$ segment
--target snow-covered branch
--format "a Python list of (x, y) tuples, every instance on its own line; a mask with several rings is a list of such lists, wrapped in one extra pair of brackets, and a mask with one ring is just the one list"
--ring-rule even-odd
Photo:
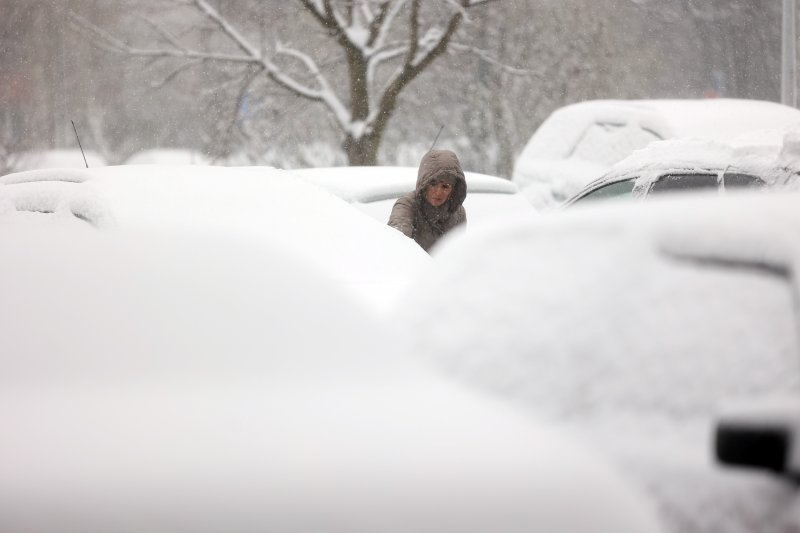
[(324, 24), (328, 22), (325, 16), (324, 10), (324, 6), (322, 4), (322, 0), (299, 0), (306, 10), (310, 13), (320, 22)]
[(212, 21), (247, 55), (255, 59), (260, 58), (260, 53), (257, 47), (254, 46), (214, 8), (205, 0), (195, 0), (195, 5)]
[(177, 49), (185, 50), (185, 48), (175, 36), (153, 21), (147, 18), (144, 18), (144, 22), (150, 26), (166, 40), (170, 44)]
[[(93, 40), (108, 49), (130, 55), (154, 58), (175, 58), (187, 60), (186, 64), (179, 66), (161, 83), (165, 83), (190, 66), (205, 61), (217, 61), (233, 63), (251, 64), (266, 72), (267, 76), (279, 85), (298, 96), (311, 100), (325, 103), (343, 127), (347, 124), (350, 118), (346, 108), (336, 96), (330, 85), (311, 57), (291, 48), (278, 44), (276, 54), (292, 57), (300, 61), (316, 81), (318, 88), (312, 88), (298, 81), (270, 60), (262, 56), (258, 49), (252, 44), (205, 0), (194, 0), (194, 5), (245, 53), (237, 54), (218, 53), (187, 49), (172, 36), (168, 41), (172, 48), (154, 48), (146, 49), (134, 47), (114, 37), (76, 14), (71, 13), (71, 20), (81, 28), (93, 36)], [(165, 32), (158, 31), (163, 37)]]
[[(371, 2), (363, 0), (360, 0), (358, 3), (363, 17), (367, 20), (373, 20), (376, 16), (373, 14), (369, 4)], [(383, 6), (384, 5), (390, 2), (384, 2)]]
[(258, 58), (248, 55), (240, 55), (236, 54), (207, 52), (188, 49), (176, 42), (172, 44), (174, 48), (151, 48), (145, 49), (132, 46), (114, 36), (73, 12), (68, 12), (68, 17), (72, 26), (78, 31), (88, 33), (88, 38), (99, 46), (110, 51), (136, 56), (156, 58), (161, 57), (183, 58), (189, 60), (221, 61), (239, 63), (247, 63), (258, 62)]
[[(326, 78), (319, 69), (315, 62), (310, 56), (295, 49), (289, 48), (279, 43), (276, 47), (276, 53), (295, 58), (305, 65), (306, 69), (312, 74), (320, 88), (316, 90), (312, 90), (300, 85), (292, 79), (287, 77), (281, 81), (289, 85), (293, 91), (300, 93), (310, 99), (323, 101), (329, 108), (333, 112), (341, 126), (346, 126), (350, 119), (350, 114), (336, 95)], [(282, 75), (276, 68), (273, 75), (277, 76)]]
[(370, 31), (370, 37), (367, 43), (367, 47), (373, 50), (383, 48), (386, 37), (399, 13), (406, 4), (408, 0), (398, 0), (394, 2), (387, 1), (382, 4), (380, 12), (372, 21)]
[(157, 82), (153, 82), (151, 85), (151, 88), (161, 88), (165, 86), (175, 78), (181, 73), (190, 69), (203, 61), (199, 59), (194, 59), (196, 60), (188, 61), (180, 65), (171, 72), (161, 80)]
[[(403, 65), (389, 80), (381, 95), (379, 106), (370, 113), (370, 122), (378, 128), (383, 128), (387, 119), (386, 109), (394, 109), (399, 93), (439, 56), (445, 51), (463, 19), (463, 14), (459, 11), (452, 15), (448, 22), (445, 30), (435, 27), (429, 29), (421, 39), (419, 39), (419, 0), (413, 0), (411, 8), (410, 28), (409, 29), (410, 41)], [(465, 3), (469, 0), (461, 0)]]
[(369, 59), (367, 71), (368, 83), (370, 87), (373, 85), (375, 78), (375, 72), (380, 65), (388, 62), (403, 56), (407, 53), (408, 49), (407, 43), (390, 48), (387, 48), (373, 54)]
[(527, 75), (531, 73), (531, 71), (527, 69), (520, 69), (503, 63), (491, 55), (488, 51), (472, 46), (455, 42), (451, 42), (449, 47), (454, 50), (472, 54), (476, 56), (485, 62), (499, 68), (503, 71), (513, 75)]
[(463, 16), (467, 15), (466, 9), (471, 6), (469, 5), (466, 0), (445, 0), (447, 4), (452, 5), (455, 11), (459, 13)]
[[(325, 47), (323, 55), (296, 45), (291, 40), (276, 43), (272, 53), (263, 47), (264, 32), (249, 33), (231, 17), (226, 16), (215, 0), (181, 0), (182, 9), (191, 9), (196, 15), (188, 20), (170, 19), (162, 25), (147, 20), (156, 38), (144, 47), (115, 36), (73, 13), (70, 22), (97, 44), (115, 52), (154, 59), (169, 58), (179, 61), (161, 83), (166, 84), (184, 71), (202, 62), (225, 62), (246, 67), (253, 76), (269, 79), (272, 85), (304, 99), (322, 103), (345, 136), (344, 145), (352, 164), (374, 164), (383, 133), (397, 106), (400, 93), (438, 57), (445, 53), (470, 8), (499, 0), (438, 0), (441, 4), (425, 3), (421, 0), (293, 0), (307, 16), (299, 24), (315, 21), (324, 32), (311, 38), (329, 39), (333, 49)], [(471, 53), (509, 73), (523, 72), (501, 63), (485, 51), (456, 42), (452, 49)], [(333, 84), (329, 76), (346, 74), (348, 82)], [(320, 63), (323, 59), (338, 62), (334, 69)], [(251, 14), (237, 12), (236, 16), (248, 21)], [(208, 31), (221, 38), (208, 40)], [(190, 31), (185, 34), (175, 29), (182, 26)], [(258, 10), (258, 2), (253, 2), (250, 7)]]

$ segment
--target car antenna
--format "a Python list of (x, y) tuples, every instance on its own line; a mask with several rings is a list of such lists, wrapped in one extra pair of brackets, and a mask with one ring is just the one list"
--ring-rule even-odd
[(721, 176), (720, 176), (722, 188), (723, 192), (727, 192), (726, 187), (725, 188), (726, 182), (725, 177), (731, 165), (730, 163), (727, 163), (722, 172)]
[(88, 165), (85, 154), (80, 141), (76, 126), (73, 120), (71, 120), (71, 121), (78, 143), (80, 149), (83, 157), (86, 168), (89, 168)]
[(429, 151), (433, 150), (434, 146), (435, 146), (442, 131), (444, 127), (444, 124), (442, 124), (429, 150)]

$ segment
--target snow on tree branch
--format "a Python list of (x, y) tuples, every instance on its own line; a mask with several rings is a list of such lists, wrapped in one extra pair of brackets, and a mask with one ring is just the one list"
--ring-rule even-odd
[(520, 69), (503, 63), (496, 58), (492, 56), (485, 50), (472, 46), (456, 42), (451, 42), (449, 48), (459, 51), (473, 54), (485, 62), (499, 68), (503, 71), (513, 75), (527, 75), (531, 73), (531, 71), (527, 69)]
[[(372, 12), (369, 2), (359, 1), (359, 7), (361, 11), (363, 17), (367, 20), (374, 20), (375, 16)], [(383, 2), (381, 5), (381, 10), (390, 3), (391, 2)]]
[(194, 59), (196, 60), (188, 61), (180, 65), (174, 69), (166, 76), (160, 81), (155, 82), (151, 84), (151, 88), (161, 88), (165, 86), (170, 82), (176, 78), (179, 74), (186, 71), (195, 66), (203, 60), (198, 59)]
[[(182, 58), (187, 60), (187, 65), (179, 67), (165, 79), (164, 83), (173, 78), (191, 64), (195, 64), (199, 61), (221, 61), (254, 64), (267, 73), (268, 77), (281, 86), (296, 95), (310, 100), (323, 102), (328, 106), (342, 126), (346, 125), (349, 119), (349, 115), (312, 59), (308, 56), (279, 44), (275, 53), (293, 57), (301, 61), (316, 80), (321, 88), (315, 89), (304, 85), (283, 71), (273, 62), (261, 56), (257, 48), (250, 43), (212, 8), (205, 0), (194, 0), (195, 5), (244, 51), (245, 55), (213, 53), (187, 49), (172, 37), (168, 41), (174, 48), (161, 48), (144, 49), (133, 47), (114, 37), (75, 14), (71, 14), (72, 20), (94, 37), (95, 42), (112, 51), (138, 56), (155, 58), (162, 57)], [(158, 31), (163, 36), (165, 32)]]
[(225, 19), (221, 16), (219, 12), (215, 9), (205, 0), (195, 0), (195, 5), (212, 21), (222, 30), (224, 34), (228, 35), (235, 44), (247, 55), (255, 59), (260, 58), (260, 51), (255, 47), (235, 28)]
[[(330, 77), (342, 75), (343, 70), (330, 67), (321, 68), (315, 53), (295, 47), (289, 42), (277, 42), (271, 56), (236, 23), (234, 18), (225, 16), (212, 0), (184, 0), (180, 5), (195, 10), (202, 26), (195, 20), (171, 22), (188, 30), (212, 30), (230, 43), (199, 39), (196, 32), (189, 39), (179, 38), (166, 28), (150, 23), (162, 44), (148, 47), (133, 46), (72, 13), (71, 22), (92, 40), (105, 48), (130, 55), (154, 58), (174, 58), (185, 62), (163, 80), (167, 83), (188, 66), (205, 61), (220, 61), (245, 65), (268, 78), (276, 85), (299, 97), (324, 104), (345, 136), (345, 149), (352, 164), (374, 164), (382, 135), (397, 105), (399, 95), (413, 80), (447, 50), (470, 8), (502, 0), (448, 0), (440, 4), (424, 3), (420, 0), (294, 0), (310, 18), (318, 24), (335, 43), (346, 66), (347, 84), (333, 83)], [(488, 53), (457, 42), (452, 49), (475, 54), (491, 65), (501, 66)], [(216, 49), (198, 48), (215, 42)], [(512, 67), (502, 66), (508, 72), (517, 72)], [(324, 50), (330, 59), (332, 49)], [(380, 71), (383, 79), (376, 79)], [(348, 91), (347, 98), (340, 93)]]
[(185, 48), (173, 34), (169, 32), (158, 24), (149, 19), (141, 17), (144, 22), (151, 27), (165, 39), (170, 44), (177, 49), (186, 50)]
[(307, 12), (311, 13), (318, 21), (324, 24), (327, 24), (327, 20), (324, 11), (324, 7), (322, 4), (322, 0), (300, 0), (301, 5), (303, 5)]
[(410, 65), (416, 56), (418, 45), (419, 21), (419, 0), (412, 0), (412, 4), (409, 27), (409, 40), (410, 44), (406, 58), (405, 65)]
[[(336, 96), (332, 88), (326, 78), (319, 69), (315, 62), (310, 56), (295, 49), (286, 47), (280, 43), (276, 47), (276, 54), (286, 55), (292, 57), (301, 61), (316, 80), (320, 87), (320, 90), (310, 90), (298, 84), (291, 78), (287, 76), (282, 81), (295, 92), (301, 93), (308, 98), (322, 101), (329, 107), (336, 117), (341, 127), (346, 127), (350, 119), (350, 114), (342, 103)], [(275, 76), (283, 76), (276, 67)]]
[[(428, 30), (422, 40), (418, 40), (419, 26), (419, 0), (413, 0), (412, 5), (410, 23), (410, 46), (403, 66), (389, 81), (380, 99), (380, 103), (371, 114), (370, 119), (377, 127), (385, 127), (384, 121), (388, 120), (386, 109), (395, 109), (397, 98), (401, 91), (438, 56), (444, 52), (463, 19), (463, 14), (460, 10), (450, 17), (445, 32), (435, 27)], [(418, 54), (421, 48), (423, 53)], [(461, 0), (465, 3), (469, 0)]]
[(253, 57), (243, 55), (194, 51), (183, 47), (173, 48), (160, 48), (144, 49), (131, 46), (76, 14), (71, 11), (68, 15), (73, 26), (79, 31), (85, 31), (93, 42), (107, 50), (130, 55), (146, 57), (166, 57), (181, 58), (189, 60), (205, 60), (244, 63), (250, 63), (254, 61)]
[(367, 47), (375, 49), (383, 46), (387, 35), (399, 13), (405, 5), (407, 0), (400, 0), (393, 3), (387, 1), (382, 4), (380, 12), (372, 21), (370, 29), (370, 37), (367, 43)]

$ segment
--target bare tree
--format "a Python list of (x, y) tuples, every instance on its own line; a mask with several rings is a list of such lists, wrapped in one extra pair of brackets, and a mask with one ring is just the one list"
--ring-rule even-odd
[(52, 93), (41, 86), (52, 87), (56, 82), (45, 77), (53, 71), (39, 65), (46, 65), (48, 57), (54, 48), (47, 42), (38, 47), (26, 46), (24, 36), (28, 33), (35, 33), (35, 28), (48, 25), (45, 16), (47, 6), (42, 2), (33, 1), (22, 6), (14, 4), (7, 6), (0, 20), (0, 48), (3, 52), (0, 56), (0, 68), (4, 73), (4, 81), (0, 86), (0, 172), (4, 173), (13, 169), (13, 160), (21, 151), (33, 148), (40, 139), (50, 140), (52, 136), (49, 127), (52, 123), (48, 118), (53, 114)]
[[(780, 26), (781, 6), (779, 1), (757, 2), (750, 0), (675, 0), (668, 2), (658, 2), (654, 0), (629, 0), (630, 5), (636, 5), (643, 19), (630, 25), (634, 28), (645, 28), (644, 40), (635, 45), (636, 55), (658, 67), (658, 72), (650, 72), (649, 79), (661, 79), (670, 97), (681, 96), (716, 95), (732, 97), (778, 100), (780, 96)], [(659, 45), (658, 54), (648, 53), (645, 40)], [(680, 80), (681, 87), (665, 83), (668, 79)]]
[[(482, 12), (474, 8), (503, 0), (448, 0), (424, 3), (420, 0), (295, 0), (299, 12), (309, 16), (338, 49), (338, 57), (331, 59), (331, 46), (312, 49), (278, 40), (268, 50), (260, 39), (269, 28), (250, 28), (247, 20), (236, 20), (237, 13), (225, 13), (228, 2), (207, 0), (183, 0), (176, 3), (183, 9), (192, 9), (194, 17), (170, 18), (168, 29), (150, 21), (160, 37), (160, 43), (142, 47), (129, 44), (73, 13), (72, 21), (105, 47), (131, 55), (155, 58), (172, 58), (181, 61), (176, 72), (200, 63), (223, 63), (241, 66), (247, 73), (247, 85), (254, 82), (253, 72), (263, 76), (298, 98), (322, 104), (328, 110), (344, 138), (343, 146), (351, 165), (375, 165), (381, 141), (404, 89), (450, 47), (463, 24), (473, 12), (478, 16)], [(197, 31), (206, 32), (204, 38), (198, 40)]]

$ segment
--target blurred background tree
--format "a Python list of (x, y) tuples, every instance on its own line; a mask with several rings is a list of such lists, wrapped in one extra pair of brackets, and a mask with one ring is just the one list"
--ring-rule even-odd
[[(741, 0), (506, 0), (483, 7), (479, 17), (468, 13), (447, 51), (403, 90), (377, 152), (377, 163), (416, 165), (443, 123), (445, 127), (437, 146), (455, 149), (467, 169), (509, 177), (515, 157), (544, 118), (560, 105), (593, 98), (675, 98), (720, 96), (780, 100), (780, 2)], [(156, 147), (197, 149), (221, 162), (295, 166), (348, 164), (339, 123), (322, 109), (237, 65), (138, 56), (102, 48), (82, 26), (68, 23), (71, 12), (125, 43), (164, 42), (166, 31), (185, 44), (211, 50), (226, 46), (218, 32), (191, 7), (165, 0), (28, 0), (7, 3), (0, 24), (0, 67), (5, 76), (0, 92), (0, 158), (24, 149), (77, 147), (69, 120), (76, 120), (84, 146), (102, 153), (111, 163), (119, 163), (138, 150)], [(235, 23), (258, 46), (301, 39), (333, 79), (342, 79), (343, 65), (333, 51), (331, 38), (296, 0), (209, 0), (211, 5)], [(423, 7), (445, 3), (423, 0)]]

